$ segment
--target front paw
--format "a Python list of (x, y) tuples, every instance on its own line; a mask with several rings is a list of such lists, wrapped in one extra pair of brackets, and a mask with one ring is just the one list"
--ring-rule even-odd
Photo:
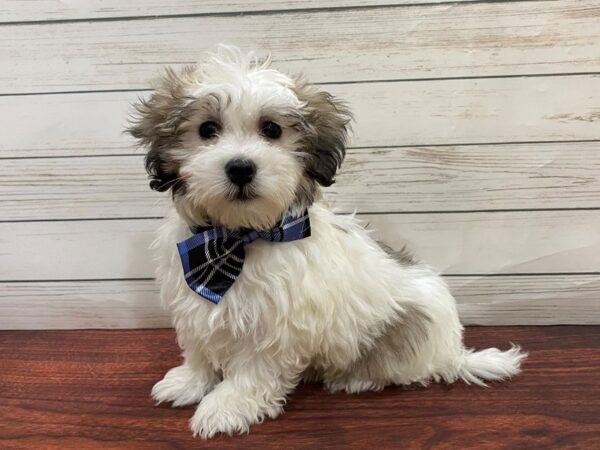
[(251, 425), (261, 422), (267, 416), (273, 418), (277, 417), (283, 410), (282, 405), (267, 405), (243, 394), (234, 392), (226, 392), (215, 390), (204, 398), (196, 410), (190, 422), (190, 427), (194, 435), (207, 439), (212, 437), (219, 433), (231, 435), (236, 434), (247, 433)]
[(183, 406), (199, 402), (210, 389), (212, 389), (216, 381), (216, 375), (198, 372), (193, 371), (188, 365), (181, 365), (168, 371), (162, 380), (155, 384), (151, 394), (153, 399), (159, 404), (163, 402), (172, 402), (173, 407)]

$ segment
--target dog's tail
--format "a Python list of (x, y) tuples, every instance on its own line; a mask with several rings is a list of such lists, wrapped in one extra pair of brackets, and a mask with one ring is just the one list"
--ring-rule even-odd
[(486, 386), (486, 381), (496, 381), (508, 379), (520, 372), (520, 365), (527, 355), (519, 346), (513, 344), (511, 348), (506, 351), (502, 351), (496, 348), (490, 348), (479, 351), (467, 350), (465, 348), (463, 359), (458, 369), (458, 377), (468, 384), (476, 384), (482, 386)]

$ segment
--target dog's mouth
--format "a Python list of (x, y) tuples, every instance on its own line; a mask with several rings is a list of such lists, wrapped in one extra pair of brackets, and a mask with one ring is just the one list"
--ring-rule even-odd
[(258, 197), (258, 195), (255, 190), (248, 186), (243, 186), (245, 187), (238, 188), (228, 193), (228, 200), (233, 201), (245, 202), (250, 201)]

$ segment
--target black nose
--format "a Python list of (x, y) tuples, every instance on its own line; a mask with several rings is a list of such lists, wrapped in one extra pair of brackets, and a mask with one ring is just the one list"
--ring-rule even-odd
[(251, 182), (256, 173), (256, 165), (251, 160), (245, 159), (232, 159), (226, 164), (225, 169), (227, 176), (231, 182), (241, 187)]

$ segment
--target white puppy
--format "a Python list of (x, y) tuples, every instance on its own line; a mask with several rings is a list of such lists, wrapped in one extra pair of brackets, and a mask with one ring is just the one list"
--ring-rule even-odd
[[(391, 385), (425, 384), (435, 381), (484, 384), (484, 380), (501, 380), (516, 374), (525, 355), (516, 347), (504, 352), (494, 348), (476, 352), (463, 346), (462, 331), (454, 300), (442, 279), (428, 266), (415, 262), (405, 251), (398, 254), (383, 249), (351, 215), (336, 215), (319, 203), (321, 186), (330, 186), (344, 157), (350, 114), (344, 103), (298, 77), (288, 76), (233, 48), (222, 48), (197, 68), (191, 66), (178, 73), (170, 70), (158, 81), (150, 99), (140, 101), (129, 132), (148, 150), (146, 162), (153, 190), (172, 190), (174, 209), (158, 232), (156, 247), (162, 299), (171, 312), (184, 360), (181, 366), (171, 369), (151, 392), (156, 402), (171, 401), (175, 407), (200, 402), (190, 423), (194, 434), (207, 438), (219, 433), (247, 432), (251, 425), (281, 414), (287, 396), (303, 378), (322, 380), (329, 391), (361, 392)], [(265, 231), (301, 216), (308, 209), (311, 235), (288, 242), (276, 242), (263, 238), (237, 243), (229, 237), (250, 230)], [(211, 227), (221, 230), (220, 241), (206, 241), (199, 257), (210, 258), (220, 245), (224, 253), (218, 261), (191, 261), (187, 268), (176, 244), (195, 235), (200, 236)], [(211, 278), (229, 281), (229, 286), (211, 286)]]

